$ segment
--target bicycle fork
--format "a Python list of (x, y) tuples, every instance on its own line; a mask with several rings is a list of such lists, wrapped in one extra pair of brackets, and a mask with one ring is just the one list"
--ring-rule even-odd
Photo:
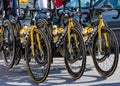
[[(35, 56), (35, 52), (34, 49), (35, 51), (34, 46), (34, 40), (33, 36), (34, 32), (33, 34), (35, 28), (36, 29), (38, 28), (35, 26), (31, 26), (30, 32), (31, 44), (32, 56)], [(41, 57), (43, 55), (43, 51), (42, 51), (40, 39), (38, 33), (35, 33), (37, 41), (38, 47), (41, 53), (40, 54)]]
[[(70, 35), (72, 27), (74, 27), (73, 24), (73, 20), (74, 19), (70, 18), (68, 20), (68, 33), (67, 31), (68, 37), (68, 44), (69, 52), (71, 55), (72, 51), (71, 39)], [(77, 50), (78, 48), (77, 42), (78, 43), (76, 34), (73, 34), (73, 35), (75, 42)]]
[[(99, 21), (100, 19), (99, 23), (100, 22), (98, 26), (98, 41), (99, 39), (98, 44), (100, 45), (98, 45), (100, 53), (102, 53), (102, 39), (101, 35), (102, 37), (101, 31), (102, 27), (105, 27), (102, 17), (102, 14), (99, 15)], [(109, 45), (107, 37), (107, 34), (105, 33), (103, 34), (105, 39), (105, 44), (107, 48)]]

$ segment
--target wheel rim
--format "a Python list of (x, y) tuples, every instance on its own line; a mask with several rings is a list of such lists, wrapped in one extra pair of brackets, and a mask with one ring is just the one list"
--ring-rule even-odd
[[(105, 30), (102, 30), (102, 41), (101, 39), (102, 47), (102, 51), (100, 54), (98, 47), (98, 41), (96, 41), (93, 52), (94, 54), (94, 59), (95, 65), (97, 69), (103, 76), (107, 76), (112, 75), (112, 74), (115, 70), (117, 65), (118, 60), (117, 62), (118, 58), (117, 54), (118, 50), (117, 45), (115, 41), (116, 41), (113, 34), (112, 36), (109, 31)], [(106, 33), (107, 35), (109, 45), (107, 48), (105, 41), (105, 37), (104, 39), (103, 33)], [(96, 40), (98, 40), (97, 37)]]
[[(39, 51), (37, 45), (35, 37), (34, 38), (35, 43), (34, 41), (35, 45), (34, 43), (35, 52), (35, 56), (33, 57), (30, 52), (31, 52), (31, 49), (29, 48), (29, 52), (27, 49), (27, 53), (28, 51), (29, 53), (29, 55), (27, 55), (27, 64), (29, 72), (29, 74), (30, 74), (33, 81), (38, 82), (43, 82), (47, 76), (48, 72), (49, 72), (50, 66), (49, 56), (50, 52), (49, 52), (45, 49), (48, 49), (48, 46), (44, 46), (47, 45), (45, 41), (42, 39), (44, 38), (42, 34), (41, 36), (39, 33), (40, 41), (42, 46), (43, 54), (41, 58), (40, 53), (42, 52)], [(34, 34), (35, 33), (39, 30), (34, 30)], [(29, 45), (26, 47), (31, 47), (30, 46), (30, 44), (29, 42)]]
[[(66, 67), (71, 76), (75, 79), (81, 78), (80, 77), (83, 73), (85, 66), (85, 61), (86, 61), (85, 57), (85, 53), (84, 49), (85, 51), (84, 47), (86, 47), (82, 45), (84, 45), (83, 40), (83, 39), (78, 38), (81, 37), (77, 35), (79, 34), (75, 32), (77, 31), (72, 30), (74, 31), (71, 31), (71, 37), (70, 36), (71, 40), (71, 42), (72, 46), (71, 44), (72, 49), (72, 53), (70, 54), (68, 50), (68, 44), (67, 46), (68, 41), (67, 40), (69, 39), (64, 39), (66, 40), (65, 43), (65, 50), (66, 48), (65, 53), (65, 61)], [(78, 49), (75, 48), (75, 42), (72, 38), (73, 38), (73, 34), (76, 34), (78, 42), (77, 41), (78, 46)]]
[(10, 26), (7, 22), (4, 26), (4, 29), (2, 35), (2, 41), (3, 39), (2, 44), (3, 48), (2, 52), (5, 63), (8, 67), (12, 67), (12, 66), (14, 63), (14, 59), (15, 47), (15, 43), (13, 33), (12, 28), (10, 28)]

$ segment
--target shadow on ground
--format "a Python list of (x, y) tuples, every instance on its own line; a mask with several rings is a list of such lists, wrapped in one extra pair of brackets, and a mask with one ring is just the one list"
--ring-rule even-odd
[[(87, 83), (97, 82), (105, 80), (105, 78), (102, 78), (98, 76), (90, 75), (85, 75), (85, 74), (81, 77), (88, 78), (86, 77), (93, 78), (94, 78), (94, 80), (84, 81), (86, 80), (82, 81), (80, 79), (76, 80), (71, 79), (71, 77), (67, 72), (64, 66), (62, 68), (62, 66), (57, 68), (57, 66), (53, 66), (53, 68), (51, 68), (49, 75), (45, 81), (46, 82), (41, 83), (38, 85), (47, 86), (57, 85), (72, 84), (70, 85), (75, 84), (73, 85)], [(11, 69), (9, 69), (2, 65), (0, 65), (0, 70), (1, 68), (0, 74), (1, 78), (0, 76), (0, 85), (7, 86), (27, 86), (31, 85), (33, 86), (37, 86), (38, 84), (34, 83), (30, 78), (25, 69), (23, 66), (19, 67), (15, 67)], [(92, 70), (93, 69), (86, 69), (87, 70), (84, 72), (88, 72)]]
[(120, 82), (115, 82), (117, 83), (107, 83), (95, 85), (89, 85), (92, 86), (120, 86)]
[[(61, 62), (54, 65), (52, 65), (50, 72), (47, 78), (43, 83), (37, 84), (32, 81), (27, 73), (26, 69), (25, 68), (25, 64), (21, 64), (11, 69), (9, 69), (5, 66), (4, 65), (3, 61), (0, 56), (0, 86), (39, 86), (37, 85), (46, 86), (51, 86), (62, 85), (66, 86), (73, 85), (71, 86), (76, 85), (83, 85), (85, 84), (85, 86), (86, 86), (86, 84), (90, 84), (94, 84), (94, 82), (96, 82), (100, 83), (105, 81), (106, 79), (107, 78), (103, 78), (96, 74), (92, 74), (94, 73), (94, 66), (90, 66), (85, 69), (85, 73), (84, 74), (81, 78), (77, 80), (73, 80), (69, 74), (68, 73), (65, 67), (64, 62), (61, 63)], [(113, 83), (107, 84), (107, 83), (105, 84), (101, 83), (103, 84), (91, 85), (92, 86), (120, 86), (120, 83)], [(62, 64), (64, 65), (59, 65)], [(86, 64), (89, 65), (91, 64)]]

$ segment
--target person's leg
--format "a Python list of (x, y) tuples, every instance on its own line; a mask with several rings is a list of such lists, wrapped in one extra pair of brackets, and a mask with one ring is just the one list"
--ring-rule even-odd
[(47, 4), (48, 6), (48, 1), (46, 0), (42, 0), (43, 2), (43, 8), (48, 8), (48, 7)]
[(43, 0), (38, 0), (38, 3), (39, 9), (43, 8), (43, 3), (44, 5)]
[(2, 1), (0, 0), (0, 8), (2, 8)]
[(13, 16), (16, 17), (17, 15), (17, 4), (16, 0), (13, 0), (13, 7), (14, 11), (13, 12)]
[(5, 18), (9, 19), (7, 18), (9, 18), (8, 11), (8, 0), (4, 0), (3, 2), (5, 14)]

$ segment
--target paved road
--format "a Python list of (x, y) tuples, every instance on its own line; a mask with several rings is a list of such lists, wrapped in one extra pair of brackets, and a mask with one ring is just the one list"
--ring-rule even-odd
[(89, 56), (87, 59), (87, 64), (85, 72), (83, 76), (79, 79), (75, 81), (71, 79), (71, 78), (67, 71), (66, 71), (64, 63), (63, 58), (59, 59), (54, 59), (54, 63), (53, 64), (49, 75), (45, 82), (38, 84), (34, 83), (30, 78), (27, 73), (24, 66), (25, 66), (25, 62), (21, 62), (20, 65), (17, 66), (11, 69), (6, 68), (4, 64), (0, 53), (0, 86), (39, 86), (37, 85), (46, 86), (120, 86), (120, 60), (116, 71), (111, 77), (107, 78), (104, 78), (100, 77), (100, 76), (95, 69), (91, 58)]
[(85, 72), (83, 76), (79, 79), (75, 81), (71, 79), (71, 78), (67, 72), (65, 68), (63, 58), (58, 58), (54, 59), (54, 64), (53, 62), (52, 67), (49, 75), (45, 82), (38, 84), (34, 83), (30, 78), (27, 73), (24, 66), (25, 66), (25, 62), (22, 62), (17, 66), (11, 69), (7, 69), (4, 65), (1, 55), (0, 53), (0, 86), (36, 86), (40, 85), (45, 86), (81, 86), (79, 85), (84, 86), (120, 86), (120, 62), (119, 60), (119, 64), (116, 71), (112, 76), (108, 78), (104, 78), (100, 77), (100, 76), (95, 69), (92, 61), (90, 57), (91, 56), (87, 57), (87, 64)]

